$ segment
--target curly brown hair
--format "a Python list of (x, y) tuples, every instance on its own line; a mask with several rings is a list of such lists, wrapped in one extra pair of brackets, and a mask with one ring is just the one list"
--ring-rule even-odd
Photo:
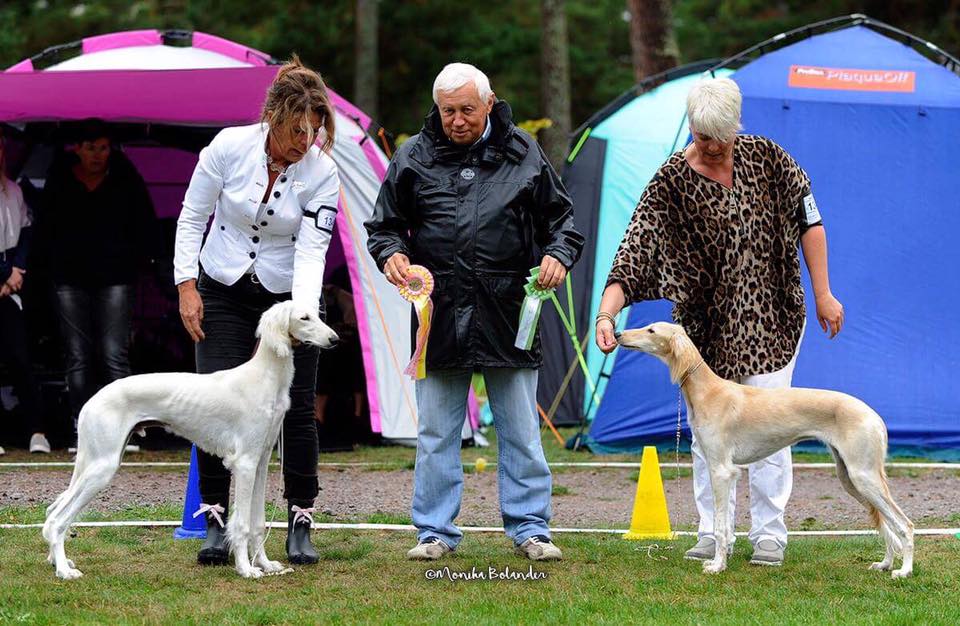
[(316, 72), (304, 65), (295, 53), (291, 59), (281, 67), (267, 92), (262, 112), (261, 121), (267, 123), (272, 132), (286, 132), (292, 135), (301, 127), (308, 133), (308, 146), (313, 145), (316, 139), (313, 135), (314, 130), (308, 119), (309, 112), (315, 113), (319, 116), (324, 133), (321, 149), (328, 153), (332, 150), (335, 132), (335, 115), (333, 106), (322, 77)]

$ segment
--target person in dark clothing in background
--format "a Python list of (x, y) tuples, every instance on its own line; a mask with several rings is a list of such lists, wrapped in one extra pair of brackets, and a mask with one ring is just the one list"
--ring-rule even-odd
[[(6, 161), (2, 135), (0, 135), (0, 360), (9, 367), (10, 376), (20, 407), (34, 430), (29, 445), (30, 452), (50, 453), (50, 445), (46, 437), (43, 413), (40, 406), (40, 394), (29, 355), (20, 293), (25, 279), (27, 258), (32, 232), (31, 219), (20, 187), (6, 176)], [(0, 446), (0, 456), (6, 452)]]
[(347, 266), (343, 265), (332, 272), (323, 288), (323, 297), (326, 305), (327, 323), (337, 334), (340, 340), (336, 347), (321, 354), (318, 364), (315, 407), (315, 417), (319, 428), (325, 428), (328, 435), (338, 435), (341, 441), (327, 441), (326, 445), (335, 448), (342, 447), (368, 434), (369, 424), (361, 423), (365, 409), (366, 385), (361, 345), (359, 340), (357, 318)]
[[(111, 145), (109, 128), (99, 120), (87, 120), (80, 125), (75, 148), (67, 159), (53, 165), (44, 186), (44, 209), (37, 225), (38, 260), (45, 265), (54, 283), (62, 333), (66, 346), (66, 371), (70, 408), (75, 421), (81, 408), (100, 386), (129, 375), (130, 318), (135, 284), (139, 271), (148, 263), (152, 230), (155, 225), (154, 209), (145, 183), (131, 162)], [(102, 380), (98, 375), (98, 365), (102, 365)]]

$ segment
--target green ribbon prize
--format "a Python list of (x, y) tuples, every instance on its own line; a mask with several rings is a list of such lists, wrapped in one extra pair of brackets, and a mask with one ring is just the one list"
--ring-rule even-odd
[(523, 350), (530, 350), (536, 335), (536, 330), (542, 307), (543, 301), (552, 297), (554, 289), (541, 289), (537, 283), (540, 267), (532, 268), (524, 288), (526, 295), (522, 304), (518, 331), (514, 346)]

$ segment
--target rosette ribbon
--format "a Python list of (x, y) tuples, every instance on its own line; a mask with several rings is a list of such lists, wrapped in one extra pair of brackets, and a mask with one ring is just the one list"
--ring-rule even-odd
[(405, 283), (399, 287), (399, 292), (402, 297), (413, 304), (418, 318), (418, 327), (415, 350), (411, 359), (403, 373), (417, 380), (426, 378), (426, 352), (433, 312), (433, 304), (430, 297), (434, 288), (434, 278), (428, 269), (419, 265), (410, 265), (407, 270), (407, 278)]
[(518, 330), (514, 346), (523, 350), (530, 350), (534, 340), (543, 302), (553, 296), (553, 289), (542, 289), (537, 283), (540, 267), (532, 268), (524, 288), (526, 295), (522, 304)]

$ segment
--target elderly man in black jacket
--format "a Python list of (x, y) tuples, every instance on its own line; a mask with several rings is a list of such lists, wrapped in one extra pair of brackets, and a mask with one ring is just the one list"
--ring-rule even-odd
[(457, 63), (446, 66), (437, 77), (432, 90), (435, 104), (420, 133), (401, 145), (391, 163), (371, 218), (366, 224), (369, 251), (391, 284), (403, 284), (410, 263), (426, 266), (435, 277), (434, 313), (426, 356), (426, 378), (417, 381), (419, 428), (412, 514), (418, 533), (418, 545), (407, 553), (408, 558), (434, 560), (455, 549), (463, 534), (453, 523), (460, 509), (463, 484), (459, 434), (466, 412), (469, 385), (473, 371), (483, 372), (498, 437), (498, 469), (501, 511), (507, 535), (514, 541), (517, 551), (534, 560), (561, 559), (561, 552), (549, 539), (551, 475), (542, 450), (536, 406), (537, 369), (541, 364), (539, 336), (528, 351), (515, 347), (525, 283), (532, 267), (540, 265), (539, 283), (544, 289), (558, 286), (579, 256), (584, 239), (573, 227), (572, 203), (553, 168), (534, 139), (513, 124), (509, 104), (496, 100), (486, 76), (472, 65)]

